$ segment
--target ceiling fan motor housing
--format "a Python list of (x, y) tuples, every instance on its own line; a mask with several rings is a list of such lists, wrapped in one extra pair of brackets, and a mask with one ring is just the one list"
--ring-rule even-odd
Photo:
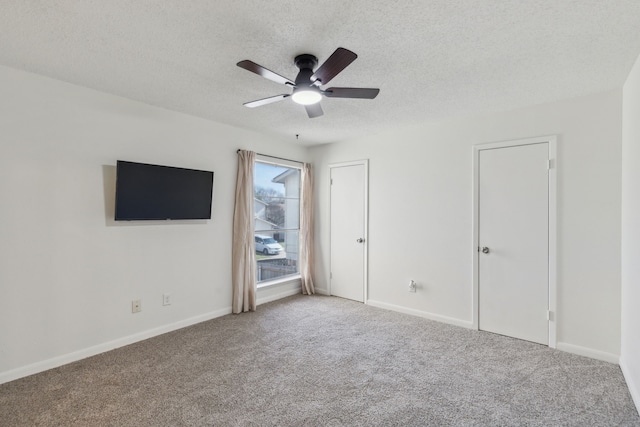
[(318, 60), (314, 55), (308, 54), (303, 54), (295, 57), (294, 63), (300, 70), (295, 80), (296, 86), (302, 85), (306, 85), (308, 86), (312, 84), (311, 77), (314, 74), (313, 69), (317, 66)]

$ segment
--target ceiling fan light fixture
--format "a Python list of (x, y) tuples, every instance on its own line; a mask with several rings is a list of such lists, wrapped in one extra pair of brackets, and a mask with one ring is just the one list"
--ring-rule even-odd
[(291, 96), (292, 100), (298, 104), (303, 105), (312, 105), (317, 103), (321, 101), (322, 96), (320, 92), (312, 88), (297, 88)]
[(295, 66), (300, 70), (294, 81), (289, 79), (261, 66), (250, 60), (243, 60), (237, 63), (237, 66), (279, 84), (283, 84), (292, 89), (292, 93), (278, 95), (242, 104), (250, 108), (257, 107), (290, 98), (296, 103), (304, 106), (309, 118), (315, 118), (324, 115), (320, 102), (323, 97), (344, 98), (375, 99), (380, 90), (373, 88), (331, 87), (324, 90), (319, 87), (326, 85), (358, 57), (355, 53), (339, 46), (319, 68), (317, 57), (310, 54), (297, 55), (294, 59)]

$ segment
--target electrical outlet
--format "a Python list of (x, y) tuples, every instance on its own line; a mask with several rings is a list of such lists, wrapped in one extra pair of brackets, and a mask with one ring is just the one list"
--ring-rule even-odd
[(133, 300), (132, 303), (132, 313), (136, 313), (141, 312), (141, 300)]
[(171, 305), (171, 295), (170, 293), (166, 293), (164, 294), (163, 295), (163, 306), (166, 306)]
[(416, 293), (417, 287), (417, 285), (415, 281), (411, 280), (409, 284), (409, 292), (414, 293)]

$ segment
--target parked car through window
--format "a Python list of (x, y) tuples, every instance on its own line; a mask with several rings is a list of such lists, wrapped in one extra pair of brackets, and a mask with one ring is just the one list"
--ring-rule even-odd
[(283, 251), (283, 247), (273, 238), (269, 236), (259, 235), (255, 235), (255, 250), (265, 255), (277, 255)]

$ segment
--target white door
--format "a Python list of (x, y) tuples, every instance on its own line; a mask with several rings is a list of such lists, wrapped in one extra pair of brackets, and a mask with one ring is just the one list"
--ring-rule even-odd
[(478, 191), (478, 253), (479, 329), (543, 344), (549, 344), (549, 321), (547, 317), (549, 308), (549, 143), (532, 144), (480, 150), (478, 161), (479, 174)]
[(331, 186), (330, 193), (330, 280), (330, 291), (332, 295), (363, 302), (365, 298), (365, 289), (366, 211), (366, 163), (356, 163), (358, 164), (330, 165)]

